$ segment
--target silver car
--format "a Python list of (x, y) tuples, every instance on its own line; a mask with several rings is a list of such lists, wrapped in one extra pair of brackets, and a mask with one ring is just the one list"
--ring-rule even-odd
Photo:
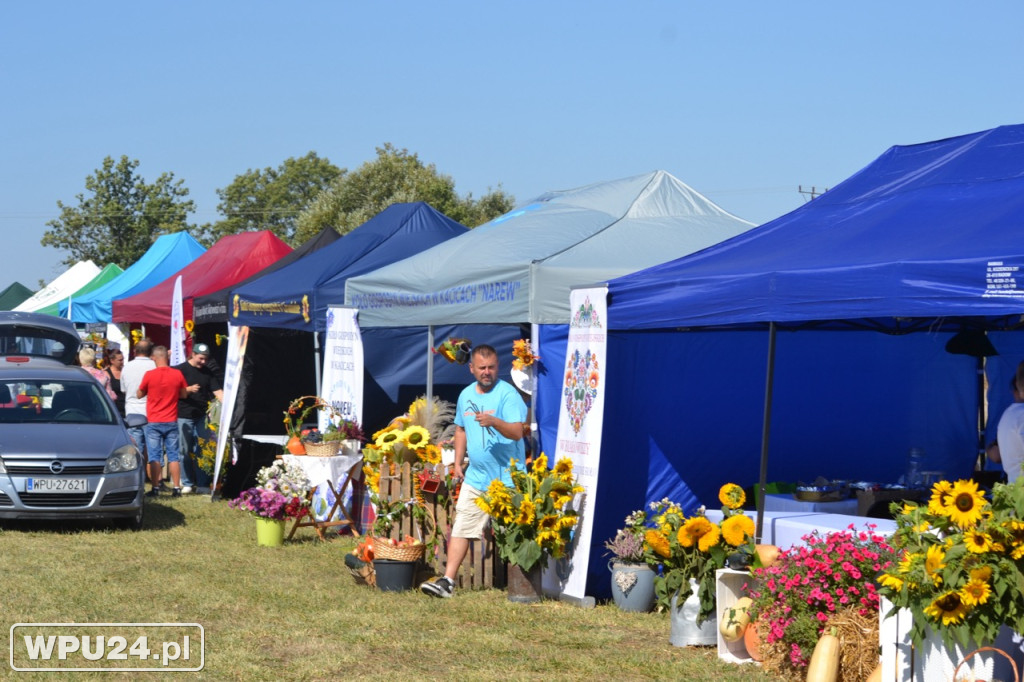
[(50, 316), (22, 313), (0, 312), (0, 519), (111, 520), (138, 531), (143, 524), (144, 465), (113, 402), (98, 382), (82, 368), (68, 365), (77, 355), (79, 338), (71, 322)]

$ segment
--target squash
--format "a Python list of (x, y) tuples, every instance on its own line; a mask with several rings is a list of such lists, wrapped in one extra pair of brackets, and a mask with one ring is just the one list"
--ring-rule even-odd
[(757, 544), (755, 547), (755, 551), (759, 558), (762, 566), (769, 567), (776, 563), (780, 554), (780, 550), (777, 546), (769, 544)]
[(866, 682), (882, 682), (882, 668), (880, 663), (872, 672), (867, 679)]
[(761, 641), (756, 623), (751, 622), (745, 630), (743, 635), (744, 645), (747, 652), (751, 659), (758, 662), (762, 661), (762, 657), (760, 649)]
[(838, 677), (839, 651), (839, 639), (833, 634), (822, 634), (815, 647), (809, 664), (806, 678), (807, 682), (835, 682)]
[(724, 608), (719, 621), (719, 630), (722, 637), (726, 642), (736, 642), (743, 638), (744, 632), (750, 621), (749, 608), (752, 604), (752, 600), (748, 597), (741, 597), (733, 606)]

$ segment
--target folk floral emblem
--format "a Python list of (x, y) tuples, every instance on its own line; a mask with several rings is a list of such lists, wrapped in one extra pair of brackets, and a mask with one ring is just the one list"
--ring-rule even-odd
[(600, 316), (595, 309), (588, 296), (575, 312), (572, 320), (570, 326), (574, 328), (586, 328), (584, 327), (598, 328), (602, 327)]
[(577, 348), (570, 356), (568, 361), (563, 390), (565, 405), (573, 431), (577, 436), (581, 429), (586, 416), (592, 408), (597, 395), (597, 391), (600, 381), (600, 370), (598, 360), (595, 354), (589, 350), (582, 352)]

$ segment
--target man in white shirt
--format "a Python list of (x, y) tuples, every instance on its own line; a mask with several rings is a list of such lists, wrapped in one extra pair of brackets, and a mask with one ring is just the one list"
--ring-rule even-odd
[(128, 427), (128, 431), (134, 443), (140, 452), (145, 456), (146, 450), (144, 428), (146, 413), (146, 397), (138, 398), (137, 393), (144, 374), (156, 366), (150, 356), (153, 348), (152, 340), (144, 337), (134, 345), (135, 357), (123, 367), (121, 379), (121, 388), (125, 395), (125, 413), (127, 421), (132, 422), (132, 414), (137, 419), (141, 418), (141, 425)]

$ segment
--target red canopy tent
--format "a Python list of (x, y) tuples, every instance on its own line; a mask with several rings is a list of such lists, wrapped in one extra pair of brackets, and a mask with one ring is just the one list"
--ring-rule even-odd
[(133, 296), (113, 301), (112, 318), (114, 322), (141, 323), (166, 326), (170, 324), (175, 281), (178, 276), (182, 276), (182, 298), (184, 319), (192, 320), (193, 298), (223, 289), (236, 283), (265, 268), (292, 251), (290, 247), (268, 230), (224, 236), (208, 250), (188, 265), (158, 284)]

